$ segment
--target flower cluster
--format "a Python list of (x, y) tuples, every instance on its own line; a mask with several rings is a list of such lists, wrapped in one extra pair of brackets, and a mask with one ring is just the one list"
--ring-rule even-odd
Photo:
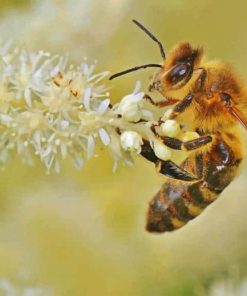
[[(78, 169), (82, 168), (85, 159), (89, 159), (94, 155), (96, 143), (100, 140), (108, 149), (115, 161), (115, 167), (119, 160), (128, 164), (132, 162), (131, 151), (139, 153), (143, 138), (151, 140), (155, 152), (161, 159), (171, 159), (171, 151), (155, 139), (149, 125), (153, 122), (153, 114), (144, 108), (143, 99), (144, 93), (140, 91), (140, 83), (138, 82), (133, 92), (121, 99), (119, 103), (112, 106), (110, 102), (108, 90), (101, 81), (107, 76), (109, 72), (94, 73), (95, 65), (89, 65), (82, 63), (79, 67), (67, 66), (67, 59), (57, 56), (52, 56), (46, 52), (30, 53), (13, 48), (8, 44), (0, 49), (0, 125), (1, 129), (0, 140), (0, 162), (4, 165), (16, 152), (27, 163), (33, 164), (35, 157), (40, 159), (45, 165), (48, 172), (52, 167), (56, 172), (60, 171), (61, 161), (70, 156)], [(180, 130), (179, 126), (175, 121), (167, 120), (160, 128), (161, 133), (176, 137)]]

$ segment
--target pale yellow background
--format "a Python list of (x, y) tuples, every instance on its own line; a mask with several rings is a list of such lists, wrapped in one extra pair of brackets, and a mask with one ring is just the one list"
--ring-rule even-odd
[[(246, 275), (247, 253), (247, 170), (244, 164), (242, 173), (224, 192), (219, 199), (195, 220), (179, 231), (162, 235), (150, 234), (144, 231), (146, 209), (149, 201), (162, 184), (163, 178), (155, 172), (153, 165), (138, 157), (133, 168), (120, 166), (116, 174), (112, 173), (112, 161), (105, 151), (99, 151), (99, 157), (88, 162), (82, 172), (77, 172), (70, 163), (65, 163), (61, 173), (46, 175), (44, 167), (38, 162), (35, 167), (26, 167), (16, 156), (0, 174), (0, 278), (8, 279), (16, 287), (40, 285), (50, 288), (53, 295), (65, 296), (88, 295), (207, 295), (207, 287), (222, 277), (238, 280)], [(70, 61), (79, 64), (86, 55), (90, 63), (98, 59), (98, 70), (109, 70), (113, 73), (127, 67), (149, 62), (160, 63), (158, 47), (130, 22), (135, 17), (153, 31), (162, 41), (167, 50), (181, 40), (190, 40), (196, 45), (203, 45), (209, 58), (219, 58), (231, 63), (247, 82), (247, 2), (243, 0), (228, 1), (218, 0), (163, 0), (149, 1), (119, 0), (90, 0), (52, 1), (2, 1), (0, 28), (3, 41), (11, 37), (17, 44), (32, 50), (45, 50), (61, 54), (69, 53)], [(115, 102), (133, 89), (136, 80), (141, 79), (145, 90), (154, 70), (150, 69), (121, 78), (108, 84), (114, 87), (111, 92)]]

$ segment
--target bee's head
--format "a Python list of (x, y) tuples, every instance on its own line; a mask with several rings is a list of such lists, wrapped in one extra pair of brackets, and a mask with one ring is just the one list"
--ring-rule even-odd
[(161, 93), (164, 97), (168, 96), (170, 97), (174, 96), (178, 100), (179, 96), (177, 97), (178, 92), (177, 91), (189, 86), (189, 82), (193, 76), (195, 68), (199, 65), (202, 55), (202, 49), (193, 49), (191, 45), (187, 42), (182, 43), (175, 47), (170, 53), (166, 58), (166, 56), (162, 43), (149, 31), (141, 24), (137, 21), (133, 20), (134, 23), (149, 36), (152, 40), (156, 42), (159, 47), (161, 55), (163, 59), (163, 64), (147, 64), (128, 69), (124, 71), (112, 75), (109, 79), (113, 79), (131, 72), (150, 67), (155, 67), (159, 68), (157, 72), (154, 75), (152, 82), (149, 87), (149, 91), (157, 91)]
[(190, 81), (194, 73), (194, 69), (198, 67), (202, 56), (202, 49), (193, 49), (191, 45), (187, 41), (176, 46), (170, 53), (164, 61), (162, 66), (154, 75), (152, 83), (150, 84), (149, 91), (157, 91), (166, 96), (169, 92), (176, 96), (176, 91), (180, 90), (189, 85), (189, 81)]

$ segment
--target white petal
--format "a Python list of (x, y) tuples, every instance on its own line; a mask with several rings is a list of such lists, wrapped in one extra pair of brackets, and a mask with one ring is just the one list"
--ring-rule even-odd
[(142, 100), (144, 95), (144, 92), (139, 92), (141, 93), (138, 93), (133, 96), (133, 100), (134, 102), (138, 102)]
[(26, 87), (24, 93), (25, 100), (28, 106), (31, 107), (32, 103), (31, 95), (31, 91), (29, 87)]
[(110, 137), (104, 128), (100, 128), (102, 129), (99, 129), (99, 135), (101, 140), (104, 145), (109, 145), (110, 141)]
[(60, 146), (61, 153), (62, 159), (65, 159), (67, 155), (67, 151), (68, 153), (67, 149), (67, 145), (64, 143), (63, 142)]
[(84, 106), (87, 111), (90, 111), (90, 100), (91, 92), (91, 88), (87, 88), (84, 95)]
[(73, 160), (76, 168), (79, 170), (83, 167), (84, 162), (82, 157), (78, 156), (73, 156)]
[(11, 117), (8, 115), (4, 114), (0, 114), (0, 119), (2, 124), (7, 125), (13, 121), (12, 117)]
[(97, 113), (101, 115), (102, 114), (106, 111), (110, 103), (110, 99), (106, 99), (102, 101), (99, 106), (97, 110)]
[(89, 159), (93, 156), (95, 147), (95, 143), (94, 139), (92, 135), (89, 135), (88, 138), (87, 153), (87, 158)]
[(54, 167), (54, 171), (57, 173), (60, 173), (61, 169), (61, 168), (59, 163), (56, 159)]
[(88, 81), (89, 82), (95, 79), (97, 79), (92, 83), (97, 83), (105, 77), (111, 72), (108, 71), (107, 71), (97, 74), (94, 75), (89, 78)]
[(145, 110), (142, 110), (143, 117), (149, 121), (153, 121), (154, 120), (153, 113), (151, 111), (147, 110), (143, 109)]
[[(88, 68), (88, 75), (91, 76), (95, 68), (95, 65), (90, 65)], [(89, 77), (88, 76), (88, 78), (89, 78)]]
[(69, 121), (65, 120), (62, 120), (60, 124), (61, 129), (64, 130), (69, 127), (70, 124)]
[(33, 140), (35, 144), (36, 148), (40, 149), (41, 143), (41, 132), (38, 130), (34, 132), (33, 136)]
[(141, 82), (138, 80), (136, 83), (135, 88), (133, 92), (133, 94), (136, 94), (140, 91), (141, 87)]
[(114, 174), (117, 170), (118, 166), (118, 160), (115, 160), (114, 163), (112, 170)]
[(50, 146), (48, 146), (45, 151), (41, 153), (41, 158), (46, 158), (52, 151), (52, 147)]
[(87, 78), (88, 79), (90, 79), (90, 75), (91, 76), (93, 71), (95, 67), (94, 65), (88, 66), (90, 65), (84, 64), (82, 64), (82, 70), (84, 74)]
[(48, 141), (48, 143), (50, 143), (55, 139), (56, 135), (54, 132), (49, 138)]
[(49, 157), (46, 163), (47, 170), (49, 171), (53, 163), (55, 158), (53, 154), (50, 158)]

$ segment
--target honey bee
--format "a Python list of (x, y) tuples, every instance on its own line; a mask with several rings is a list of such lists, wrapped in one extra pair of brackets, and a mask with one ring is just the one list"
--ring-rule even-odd
[(174, 106), (168, 119), (174, 119), (190, 130), (195, 131), (201, 136), (196, 139), (184, 142), (179, 139), (159, 135), (156, 128), (162, 123), (161, 119), (150, 127), (154, 133), (164, 144), (173, 149), (188, 151), (188, 156), (179, 166), (170, 160), (164, 161), (158, 158), (148, 140), (143, 140), (141, 155), (148, 160), (155, 163), (158, 172), (168, 177), (162, 187), (155, 196), (150, 203), (147, 218), (146, 229), (151, 232), (160, 232), (172, 231), (181, 227), (196, 217), (210, 204), (216, 199), (219, 195), (232, 181), (236, 175), (243, 157), (243, 146), (237, 124), (242, 124), (247, 130), (247, 119), (241, 110), (247, 110), (247, 91), (239, 77), (228, 64), (217, 61), (202, 61), (203, 53), (203, 48), (193, 48), (189, 42), (183, 42), (174, 47), (167, 57), (160, 41), (141, 24), (137, 20), (132, 21), (158, 44), (163, 60), (163, 64), (148, 64), (132, 68), (113, 75), (110, 79), (144, 68), (153, 67), (159, 67), (149, 87), (150, 92), (156, 91), (165, 98), (157, 103), (148, 95), (144, 96), (154, 105), (158, 107)]

